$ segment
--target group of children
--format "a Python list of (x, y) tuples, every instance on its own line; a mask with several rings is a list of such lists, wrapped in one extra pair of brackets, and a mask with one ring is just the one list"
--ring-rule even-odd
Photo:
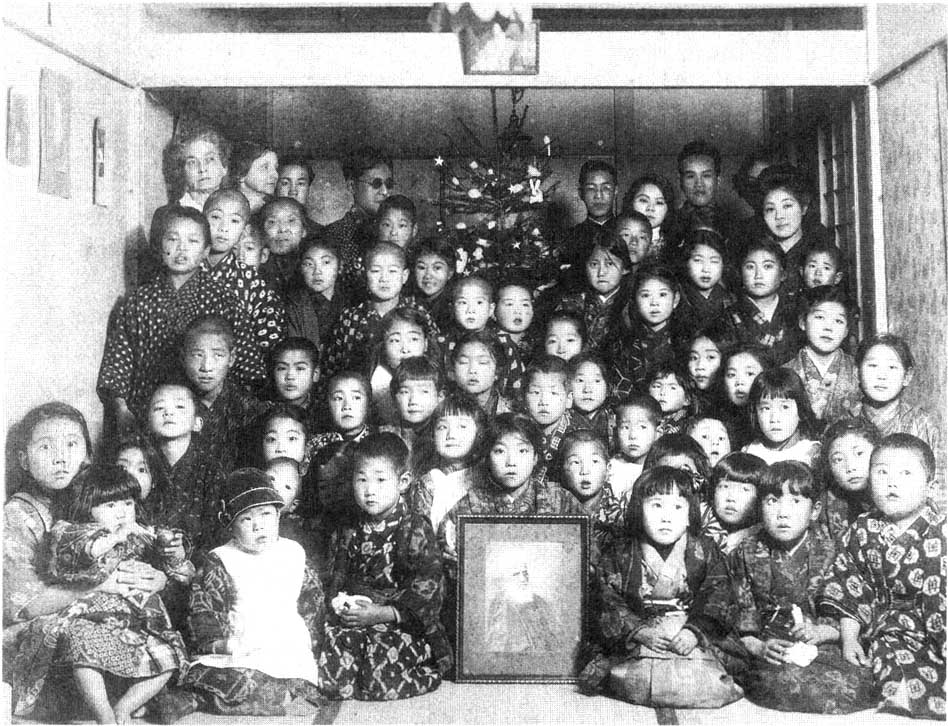
[[(654, 706), (715, 707), (742, 697), (779, 710), (841, 714), (874, 706), (919, 717), (944, 717), (944, 503), (941, 436), (928, 414), (902, 399), (915, 365), (903, 339), (877, 335), (847, 353), (855, 328), (836, 246), (816, 243), (790, 256), (774, 238), (731, 240), (701, 221), (676, 234), (664, 225), (671, 194), (657, 176), (632, 183), (627, 213), (614, 219), (615, 170), (599, 161), (583, 165), (579, 190), (591, 217), (563, 243), (563, 274), (540, 294), (524, 275), (456, 277), (456, 251), (444, 238), (418, 239), (411, 200), (391, 194), (392, 161), (367, 154), (346, 167), (353, 198), (366, 204), (321, 231), (308, 221), (297, 183), (287, 183), (255, 211), (237, 188), (211, 191), (202, 210), (172, 204), (156, 212), (151, 236), (160, 266), (124, 301), (110, 326), (98, 382), (111, 433), (94, 460), (84, 417), (63, 403), (41, 405), (22, 420), (14, 445), (23, 480), (4, 508), (4, 678), (12, 683), (16, 715), (36, 714), (73, 686), (101, 723), (122, 722), (144, 711), (166, 723), (197, 709), (232, 715), (283, 715), (296, 699), (399, 699), (430, 692), (455, 671), (459, 517), (470, 514), (572, 514), (591, 518), (590, 626), (577, 670), (581, 690)], [(681, 186), (701, 190), (686, 156)], [(217, 137), (198, 134), (188, 142), (203, 150)], [(760, 214), (779, 217), (768, 192)]]

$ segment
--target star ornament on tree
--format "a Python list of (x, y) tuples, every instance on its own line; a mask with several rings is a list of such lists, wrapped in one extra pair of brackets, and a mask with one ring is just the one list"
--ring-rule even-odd
[(441, 167), (444, 165), (445, 161), (443, 157), (439, 155), (434, 159), (434, 163), (436, 167)]

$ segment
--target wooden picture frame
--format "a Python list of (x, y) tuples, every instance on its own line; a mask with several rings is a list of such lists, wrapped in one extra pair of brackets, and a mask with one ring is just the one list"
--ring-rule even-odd
[(587, 586), (590, 530), (588, 517), (573, 515), (461, 515), (458, 522), (457, 682), (484, 683), (541, 683), (576, 682), (578, 658), (587, 624)]
[(498, 23), (485, 24), (477, 28), (463, 28), (459, 34), (459, 40), (461, 47), (464, 75), (537, 75), (539, 71), (539, 23), (535, 20), (522, 26), (517, 23), (510, 22), (504, 31)]

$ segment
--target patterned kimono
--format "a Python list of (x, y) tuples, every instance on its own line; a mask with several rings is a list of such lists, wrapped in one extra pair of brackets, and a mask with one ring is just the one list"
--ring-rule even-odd
[(155, 385), (168, 373), (171, 363), (178, 360), (179, 338), (189, 323), (201, 315), (216, 314), (223, 316), (233, 326), (235, 338), (235, 362), (231, 372), (244, 384), (264, 380), (266, 373), (263, 357), (248, 316), (238, 300), (223, 284), (213, 279), (207, 271), (199, 270), (177, 290), (164, 275), (138, 288), (120, 306), (108, 333), (96, 387), (101, 399), (123, 397), (132, 411), (139, 417)]
[(603, 301), (601, 294), (589, 290), (564, 296), (555, 308), (555, 312), (566, 311), (577, 313), (583, 316), (587, 331), (586, 348), (597, 353), (603, 346), (612, 330), (616, 313), (623, 305), (627, 299), (627, 291), (621, 286)]
[(341, 592), (370, 597), (375, 604), (394, 607), (398, 620), (363, 628), (347, 628), (332, 614), (326, 624), (324, 646), (319, 658), (320, 689), (333, 699), (394, 700), (417, 696), (437, 689), (451, 662), (451, 651), (439, 618), (444, 593), (440, 557), (430, 521), (422, 515), (411, 512), (404, 499), (400, 499), (391, 515), (379, 523), (366, 519), (341, 531), (336, 542), (332, 582), (327, 595), (332, 597)]
[(771, 349), (774, 363), (778, 366), (790, 361), (805, 341), (798, 326), (797, 303), (796, 298), (780, 292), (777, 305), (770, 320), (766, 319), (756, 304), (746, 295), (741, 294), (729, 309), (731, 322), (736, 330), (739, 342), (761, 344)]
[(508, 368), (504, 372), (498, 371), (498, 379), (505, 381), (504, 392), (507, 397), (518, 398), (522, 385), (522, 378), (526, 369), (526, 363), (531, 358), (535, 343), (528, 330), (520, 342), (515, 341), (510, 334), (502, 329), (498, 329), (497, 336), (503, 347)]
[[(780, 548), (761, 527), (746, 537), (728, 558), (737, 606), (737, 630), (741, 636), (752, 635), (762, 640), (777, 638), (793, 641), (790, 631), (794, 623), (791, 608), (796, 604), (808, 621), (839, 627), (835, 619), (816, 617), (816, 599), (835, 554), (833, 542), (817, 527), (811, 527), (803, 540), (791, 551)], [(844, 661), (838, 643), (820, 643), (817, 658), (807, 667), (790, 664), (773, 665), (761, 658), (749, 657), (747, 670), (739, 680), (749, 700), (759, 705), (776, 710), (833, 714), (848, 713), (870, 707), (868, 671)]]
[[(52, 668), (59, 666), (91, 668), (128, 679), (148, 678), (177, 669), (186, 670), (187, 658), (181, 636), (173, 627), (159, 594), (136, 593), (125, 597), (111, 593), (92, 591), (82, 595), (58, 614), (34, 620), (21, 641), (14, 665), (14, 692), (15, 712), (19, 715), (32, 713)], [(92, 556), (91, 547), (109, 532), (96, 523), (74, 524), (60, 520), (51, 530), (49, 574), (52, 581), (74, 586), (94, 586), (102, 583), (126, 560), (143, 560), (160, 567), (169, 577), (186, 584), (195, 574), (189, 561), (167, 561), (158, 556), (152, 529), (142, 535), (135, 534), (97, 558)]]
[(835, 542), (839, 542), (859, 515), (869, 512), (873, 507), (868, 489), (861, 492), (841, 492), (830, 486), (822, 497), (823, 503), (819, 521), (824, 530)]
[(818, 603), (820, 612), (835, 617), (856, 620), (860, 626), (859, 640), (871, 664), (873, 695), (881, 699), (880, 708), (923, 718), (945, 719), (945, 585), (946, 557), (945, 516), (929, 505), (903, 533), (875, 511), (859, 516), (844, 536)]
[(611, 335), (603, 346), (601, 353), (605, 361), (611, 368), (613, 384), (612, 395), (616, 398), (624, 397), (642, 389), (645, 384), (648, 371), (653, 366), (672, 361), (675, 357), (675, 346), (678, 341), (677, 327), (672, 319), (660, 331), (654, 331), (646, 326), (639, 320), (633, 301), (629, 301), (619, 312)]
[(808, 398), (816, 418), (822, 422), (832, 422), (848, 412), (859, 402), (861, 395), (859, 384), (858, 371), (852, 356), (839, 350), (824, 376), (820, 373), (804, 347), (784, 367), (794, 371), (804, 383)]
[[(303, 697), (317, 705), (323, 700), (314, 684), (301, 676), (293, 677), (279, 675), (266, 658), (267, 653), (260, 651), (260, 667), (251, 667), (254, 657), (244, 657), (246, 663), (241, 664), (238, 653), (220, 658), (220, 666), (196, 662), (189, 671), (186, 681), (191, 694), (190, 710), (200, 709), (227, 715), (284, 715), (286, 695)], [(213, 641), (249, 637), (234, 613), (246, 600), (241, 591), (247, 588), (259, 590), (269, 586), (257, 575), (253, 582), (241, 577), (242, 569), (229, 570), (220, 551), (233, 545), (224, 545), (208, 555), (206, 567), (200, 579), (192, 587), (188, 623), (193, 653), (210, 654)], [(292, 592), (297, 595), (288, 605), (294, 612), (282, 620), (275, 612), (271, 623), (258, 616), (245, 624), (252, 636), (265, 641), (268, 636), (259, 626), (273, 629), (276, 638), (284, 634), (283, 621), (292, 619), (303, 636), (309, 635), (309, 649), (316, 651), (322, 639), (325, 619), (325, 603), (320, 582), (303, 560), (298, 544), (280, 538), (271, 552), (258, 555), (243, 555), (244, 559), (271, 556), (280, 561), (268, 569), (274, 579), (269, 588), (276, 592)]]
[(555, 466), (560, 445), (564, 436), (577, 428), (574, 421), (574, 412), (570, 409), (566, 409), (551, 432), (543, 432), (542, 439), (542, 448), (540, 454), (540, 462), (533, 475), (538, 481), (555, 480), (559, 479), (559, 472), (550, 469)]
[[(600, 649), (580, 674), (580, 689), (587, 693), (608, 692), (631, 702), (658, 705), (673, 705), (669, 703), (656, 703), (647, 679), (644, 684), (636, 674), (651, 661), (680, 661), (688, 670), (690, 680), (666, 685), (676, 691), (677, 705), (699, 707), (706, 704), (701, 700), (708, 691), (726, 685), (717, 695), (726, 702), (737, 700), (741, 693), (720, 668), (721, 653), (717, 644), (729, 635), (729, 620), (733, 605), (725, 560), (714, 543), (701, 536), (696, 537), (686, 534), (676, 542), (664, 560), (648, 542), (622, 536), (601, 556), (595, 571), (603, 600), (598, 622), (602, 633)], [(685, 627), (697, 636), (698, 644), (690, 655), (682, 656), (669, 652), (659, 653), (638, 642), (635, 637), (645, 631), (658, 631), (671, 638)]]
[(580, 504), (584, 510), (589, 515), (593, 528), (593, 533), (597, 541), (599, 551), (603, 551), (618, 534), (623, 522), (622, 511), (620, 502), (607, 482), (597, 495)]
[(614, 439), (616, 424), (616, 420), (615, 413), (611, 406), (606, 403), (593, 412), (584, 413), (573, 407), (574, 425), (575, 429), (584, 428), (590, 428), (605, 439), (608, 445), (611, 445)]
[(342, 218), (324, 227), (319, 233), (319, 237), (334, 244), (338, 250), (340, 261), (337, 285), (341, 288), (351, 290), (357, 293), (365, 288), (365, 281), (363, 255), (368, 246), (375, 241), (375, 218), (369, 215), (358, 207), (354, 206)]

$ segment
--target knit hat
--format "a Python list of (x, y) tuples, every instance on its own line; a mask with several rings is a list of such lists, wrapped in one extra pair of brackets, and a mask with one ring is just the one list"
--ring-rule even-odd
[(221, 502), (221, 511), (218, 516), (222, 524), (229, 528), (235, 519), (243, 512), (253, 507), (265, 505), (275, 505), (279, 510), (283, 505), (283, 501), (272, 485), (271, 481), (266, 472), (255, 468), (244, 468), (233, 471), (227, 478), (224, 488), (224, 496)]

